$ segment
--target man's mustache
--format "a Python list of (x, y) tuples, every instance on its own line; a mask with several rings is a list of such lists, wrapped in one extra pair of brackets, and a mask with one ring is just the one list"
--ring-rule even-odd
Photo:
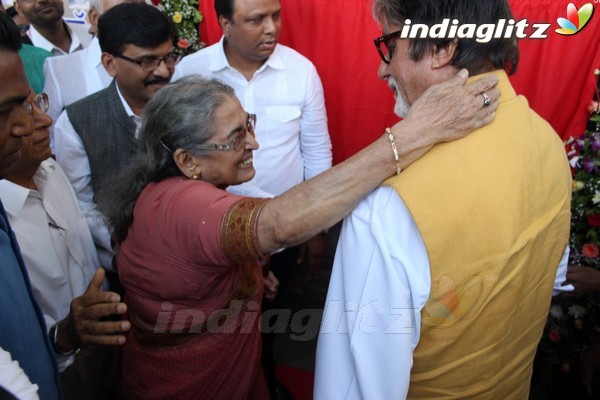
[(167, 84), (170, 82), (170, 78), (156, 77), (150, 77), (144, 81), (144, 85), (146, 86), (154, 84), (158, 84), (163, 83)]

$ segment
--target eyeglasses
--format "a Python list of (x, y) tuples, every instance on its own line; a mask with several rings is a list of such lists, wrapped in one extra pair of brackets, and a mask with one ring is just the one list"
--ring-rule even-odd
[(238, 151), (242, 148), (245, 142), (245, 138), (248, 133), (254, 136), (254, 130), (256, 123), (256, 114), (248, 114), (245, 128), (240, 131), (231, 141), (224, 143), (219, 143), (217, 144), (213, 143), (196, 146), (196, 149), (201, 150), (215, 150), (232, 151), (230, 150)]
[(391, 41), (401, 34), (401, 30), (393, 32), (374, 39), (374, 43), (377, 49), (380, 56), (384, 63), (388, 64), (390, 63), (396, 48), (396, 44)]
[(168, 68), (172, 68), (176, 66), (181, 59), (183, 55), (176, 53), (170, 53), (163, 57), (155, 57), (153, 56), (143, 57), (139, 59), (135, 59), (125, 56), (121, 54), (116, 54), (115, 56), (122, 59), (135, 64), (139, 65), (142, 71), (149, 72), (154, 70), (159, 67), (160, 63), (164, 61), (164, 62)]
[(47, 112), (49, 107), (49, 101), (48, 97), (46, 93), (40, 93), (35, 95), (32, 101), (28, 99), (23, 103), (23, 107), (29, 116), (33, 116), (34, 112), (34, 107), (39, 110), (43, 112)]

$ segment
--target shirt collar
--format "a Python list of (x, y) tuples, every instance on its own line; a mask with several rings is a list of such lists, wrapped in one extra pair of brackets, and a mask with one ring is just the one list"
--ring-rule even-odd
[(7, 180), (3, 178), (0, 182), (0, 197), (7, 213), (13, 217), (18, 218), (27, 198), (29, 194), (30, 190)]
[(47, 39), (32, 25), (29, 27), (28, 34), (34, 46), (42, 48), (50, 52), (54, 55), (62, 55), (69, 54), (83, 47), (77, 35), (76, 35), (65, 21), (62, 21), (64, 25), (68, 31), (71, 38), (71, 44), (68, 53), (57, 47)]
[(129, 118), (133, 119), (132, 120), (135, 124), (136, 128), (134, 133), (135, 139), (139, 138), (139, 134), (142, 122), (142, 117), (137, 115), (134, 113), (125, 99), (122, 95), (119, 89), (118, 83), (115, 80), (115, 84), (117, 91), (118, 95), (127, 114)]
[[(211, 61), (209, 68), (210, 72), (216, 72), (226, 68), (234, 69), (229, 63), (226, 56), (224, 49), (224, 43), (226, 37), (222, 36), (218, 44), (218, 51)], [(274, 69), (280, 70), (284, 70), (285, 66), (283, 58), (281, 54), (279, 44), (277, 44), (274, 51), (271, 55), (266, 61), (257, 71), (257, 73), (261, 72), (268, 67)]]
[[(0, 182), (0, 198), (4, 206), (7, 213), (16, 218), (18, 218), (24, 206), (27, 199), (30, 194), (31, 190), (11, 182), (6, 179), (2, 179)], [(46, 183), (51, 170), (54, 170), (55, 166), (51, 161), (47, 160), (42, 162), (33, 178), (38, 188), (39, 193), (43, 196)]]
[(119, 87), (118, 82), (115, 81), (117, 92), (123, 106), (126, 112), (129, 117), (133, 117), (136, 116), (125, 99), (120, 91)]

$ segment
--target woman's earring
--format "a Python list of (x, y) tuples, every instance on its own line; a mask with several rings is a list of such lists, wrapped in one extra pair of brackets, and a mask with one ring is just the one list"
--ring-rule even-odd
[(191, 177), (191, 179), (195, 180), (199, 180), (201, 177), (201, 172), (198, 174), (193, 174)]

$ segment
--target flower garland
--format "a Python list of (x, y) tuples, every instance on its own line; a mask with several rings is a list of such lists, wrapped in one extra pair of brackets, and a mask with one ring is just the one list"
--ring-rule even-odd
[(204, 43), (199, 40), (198, 25), (203, 19), (198, 9), (198, 0), (161, 0), (158, 5), (160, 9), (172, 18), (177, 32), (177, 41), (176, 45), (178, 52), (184, 55), (192, 53), (204, 47)]
[[(600, 270), (600, 110), (597, 93), (596, 100), (591, 101), (587, 109), (590, 114), (588, 130), (578, 138), (570, 138), (567, 142), (568, 156), (573, 174), (573, 187), (571, 209), (570, 255), (569, 264), (585, 266)], [(570, 372), (572, 366), (576, 364), (583, 349), (595, 334), (600, 333), (600, 295), (594, 294), (588, 296), (572, 297), (562, 295), (554, 297), (540, 346), (540, 351), (551, 364), (559, 365), (564, 374)], [(600, 70), (596, 69), (593, 74), (600, 76)]]

